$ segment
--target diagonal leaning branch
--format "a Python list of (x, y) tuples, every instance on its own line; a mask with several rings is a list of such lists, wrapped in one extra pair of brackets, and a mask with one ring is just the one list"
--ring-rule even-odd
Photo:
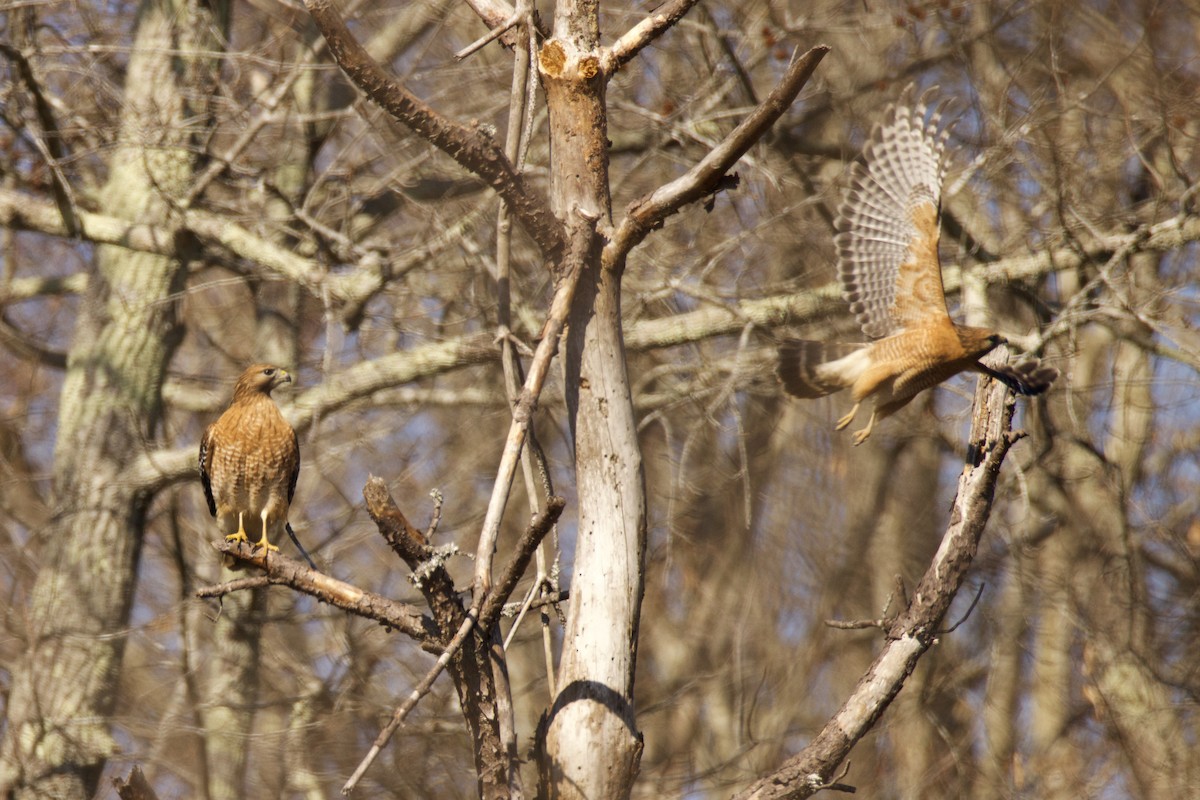
[(562, 226), (541, 197), (529, 190), (523, 179), (497, 144), (479, 128), (465, 126), (444, 117), (411, 93), (382, 68), (353, 36), (329, 0), (305, 0), (305, 4), (338, 64), (355, 85), (384, 110), (483, 180), (501, 196), (522, 226), (538, 246), (547, 262), (557, 263), (564, 243)]
[(791, 105), (830, 48), (819, 44), (802, 55), (794, 54), (784, 76), (764, 101), (703, 159), (684, 175), (634, 202), (615, 231), (603, 254), (605, 266), (611, 268), (624, 263), (624, 258), (652, 230), (661, 226), (666, 218), (687, 204), (712, 194), (726, 185), (728, 171), (766, 132)]
[(737, 795), (738, 800), (774, 800), (809, 797), (835, 780), (835, 771), (856, 743), (872, 728), (901, 689), (922, 655), (937, 641), (940, 625), (972, 563), (987, 522), (1001, 465), (1012, 444), (1024, 435), (1011, 430), (1015, 400), (1003, 384), (982, 378), (975, 399), (968, 459), (961, 474), (949, 524), (936, 555), (912, 594), (912, 601), (890, 626), (885, 644), (844, 704), (805, 748), (776, 770)]
[(444, 647), (436, 663), (395, 711), (341, 791), (349, 795), (389, 740), (441, 673), (449, 667), (459, 696), (461, 709), (474, 739), (480, 785), (504, 785), (503, 775), (516, 768), (515, 752), (504, 746), (496, 722), (499, 716), (493, 704), (497, 701), (495, 667), (489, 656), (488, 629), (494, 624), (505, 602), (526, 570), (536, 548), (561, 515), (566, 502), (556, 495), (547, 499), (546, 508), (534, 516), (518, 542), (497, 586), (484, 603), (465, 608), (448, 572), (440, 561), (425, 562), (432, 556), (422, 534), (411, 525), (395, 503), (382, 480), (371, 477), (363, 491), (369, 512), (385, 539), (411, 569), (424, 571), (419, 587), (429, 604)]
[(654, 8), (652, 12), (615, 41), (612, 46), (606, 49), (601, 58), (600, 68), (606, 78), (610, 78), (643, 49), (673, 27), (699, 0), (671, 0)]

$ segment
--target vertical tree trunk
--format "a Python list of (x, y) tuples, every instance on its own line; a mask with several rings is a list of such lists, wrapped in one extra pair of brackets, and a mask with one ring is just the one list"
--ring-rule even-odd
[(1027, 559), (1023, 553), (1014, 550), (1011, 564), (1004, 578), (1005, 582), (1000, 590), (995, 631), (990, 653), (990, 667), (981, 716), (985, 741), (985, 750), (971, 795), (979, 800), (998, 800), (1014, 796), (1013, 761), (1017, 745), (1017, 723), (1023, 676), (1022, 664), (1027, 648), (1026, 616), (1028, 607), (1026, 587)]
[[(259, 695), (260, 640), (267, 603), (267, 591), (263, 588), (223, 597), (221, 613), (211, 632), (212, 644), (202, 665), (206, 673), (205, 700), (201, 713), (204, 743), (204, 786), (208, 800), (247, 796), (244, 784), (251, 746), (254, 711)], [(235, 575), (222, 567), (223, 578), (232, 579)]]
[[(1088, 597), (1080, 609), (1084, 627), (1083, 668), (1085, 696), (1125, 754), (1134, 795), (1147, 798), (1185, 796), (1194, 793), (1194, 756), (1170, 686), (1150, 667), (1156, 647), (1141, 552), (1131, 533), (1128, 507), (1152, 436), (1155, 404), (1151, 394), (1151, 359), (1143, 347), (1118, 338), (1109, 349), (1095, 348), (1091, 359), (1081, 353), (1080, 362), (1092, 361), (1096, 370), (1111, 368), (1113, 379), (1111, 417), (1099, 460), (1094, 450), (1079, 447), (1067, 448), (1066, 466), (1073, 539), (1078, 556), (1071, 565), (1075, 597)], [(1157, 258), (1136, 255), (1128, 265), (1135, 279), (1128, 296), (1141, 307), (1142, 295), (1158, 291)], [(1130, 321), (1117, 328), (1117, 333), (1135, 340), (1140, 323)]]
[(579, 514), (569, 617), (564, 637), (557, 696), (546, 721), (544, 764), (552, 797), (620, 798), (629, 795), (642, 751), (632, 703), (638, 620), (643, 589), (646, 512), (644, 475), (628, 381), (620, 314), (620, 265), (602, 265), (596, 224), (607, 226), (611, 216), (607, 166), (607, 130), (603, 78), (599, 73), (598, 5), (587, 1), (559, 4), (552, 37), (544, 43), (538, 60), (551, 118), (552, 208), (571, 230), (585, 223), (588, 235), (571, 236), (568, 263), (580, 263), (583, 274), (569, 321), (565, 358), (567, 399), (574, 438)]
[[(72, 344), (60, 405), (53, 473), (55, 514), (42, 534), (43, 566), (31, 594), (25, 659), (14, 667), (5, 738), (0, 746), (0, 795), (20, 797), (84, 798), (92, 796), (107, 758), (117, 750), (107, 725), (114, 705), (149, 496), (128, 488), (121, 470), (151, 444), (160, 416), (160, 391), (166, 365), (179, 339), (175, 302), (187, 272), (182, 261), (110, 246), (97, 248), (97, 268), (91, 277)], [(144, 4), (128, 69), (121, 133), (101, 202), (110, 214), (162, 223), (170, 210), (163, 196), (179, 193), (191, 173), (190, 124), (207, 119), (201, 104), (208, 93), (201, 80), (211, 68), (223, 23), (210, 4), (165, 2)]]
[[(255, 718), (260, 696), (261, 639), (269, 601), (267, 589), (261, 588), (232, 594), (222, 599), (221, 613), (212, 629), (213, 646), (204, 668), (207, 674), (203, 712), (205, 783), (209, 800), (254, 795), (246, 783), (247, 767), (251, 756)], [(260, 361), (294, 369), (299, 359), (295, 321), (298, 313), (299, 289), (291, 283), (261, 282), (252, 285), (253, 307), (257, 312), (253, 338), (233, 353), (245, 363)], [(272, 182), (286, 198), (298, 198), (302, 193), (308, 167), (305, 143), (300, 141), (288, 150), (290, 158), (277, 164)], [(293, 93), (295, 104), (307, 113), (312, 113), (313, 85), (308, 76), (298, 81)], [(280, 198), (270, 198), (266, 204), (266, 214), (283, 225), (290, 211)], [(210, 517), (209, 539), (222, 533)], [(237, 573), (221, 568), (222, 580), (234, 579)], [(286, 394), (275, 399), (286, 402)]]

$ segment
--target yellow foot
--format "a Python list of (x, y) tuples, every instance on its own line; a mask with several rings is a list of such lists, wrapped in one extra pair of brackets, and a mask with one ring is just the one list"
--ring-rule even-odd
[(264, 548), (269, 551), (278, 551), (279, 547), (270, 543), (265, 533), (262, 537), (255, 545), (255, 547)]
[(839, 419), (835, 426), (835, 431), (839, 431), (847, 427), (853, 420), (860, 406), (860, 403), (856, 403), (848, 413)]
[(224, 538), (228, 541), (241, 542), (249, 542), (248, 538), (244, 529), (243, 517), (243, 513), (239, 513), (239, 527), (236, 533), (228, 535)]

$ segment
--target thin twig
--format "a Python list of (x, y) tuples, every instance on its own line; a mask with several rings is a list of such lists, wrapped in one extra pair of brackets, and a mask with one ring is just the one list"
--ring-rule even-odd
[(475, 611), (473, 608), (463, 621), (454, 637), (432, 667), (399, 707), (394, 711), (392, 719), (381, 731), (366, 754), (342, 788), (341, 792), (344, 796), (351, 794), (364, 774), (393, 735), (403, 724), (406, 717), (428, 691), (470, 634), (475, 620)]
[(441, 521), (444, 502), (444, 495), (440, 490), (435, 488), (430, 491), (429, 495), (433, 501), (433, 509), (430, 520), (424, 535), (425, 542), (430, 542), (436, 533)]
[(454, 54), (454, 58), (460, 61), (466, 58), (502, 36), (506, 32), (518, 24), (521, 20), (520, 16), (515, 12), (514, 15), (507, 19), (500, 25), (494, 28), (487, 34)]
[(948, 628), (938, 632), (938, 635), (942, 635), (952, 633), (960, 627), (971, 615), (979, 602), (986, 587), (986, 583), (982, 581), (970, 605), (962, 617)]
[(469, 609), (454, 636), (434, 665), (395, 711), (391, 720), (381, 731), (369, 750), (341, 790), (343, 795), (349, 795), (381, 751), (419, 701), (427, 694), (438, 677), (445, 669), (471, 633), (477, 621), (483, 620), (482, 630), (487, 630), (500, 614), (509, 595), (526, 566), (536, 545), (557, 520), (566, 504), (562, 498), (555, 497), (548, 500), (546, 511), (534, 517), (518, 544), (517, 549), (494, 593), (490, 593), (481, 605)]

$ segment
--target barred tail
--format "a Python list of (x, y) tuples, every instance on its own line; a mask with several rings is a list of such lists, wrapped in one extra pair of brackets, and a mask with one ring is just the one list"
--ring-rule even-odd
[(863, 351), (861, 346), (796, 339), (783, 341), (778, 348), (777, 374), (785, 389), (789, 394), (805, 399), (821, 397), (851, 386), (857, 373), (852, 367), (861, 359), (849, 358)]
[(1016, 364), (1003, 364), (997, 367), (990, 367), (980, 362), (977, 366), (978, 370), (1004, 383), (1016, 393), (1027, 396), (1035, 396), (1045, 392), (1059, 375), (1059, 371), (1051, 366), (1043, 363), (1035, 357), (1030, 356)]
[(293, 530), (289, 522), (285, 521), (285, 530), (302, 556), (313, 570), (320, 570), (317, 566), (306, 550), (301, 544)]

